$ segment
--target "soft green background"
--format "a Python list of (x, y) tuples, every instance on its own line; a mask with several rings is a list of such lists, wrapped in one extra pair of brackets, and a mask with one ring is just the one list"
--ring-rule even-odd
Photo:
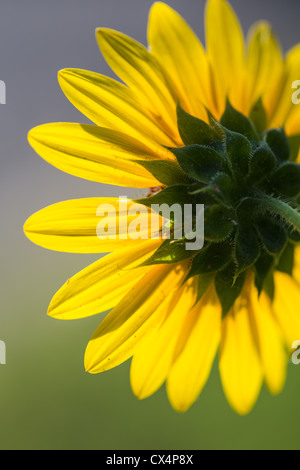
[[(94, 70), (106, 74), (111, 73), (99, 54), (94, 39), (94, 28), (100, 25), (119, 29), (144, 42), (148, 9), (152, 2), (148, 0), (48, 0), (1, 0), (0, 41), (1, 78), (7, 84), (7, 104), (0, 107), (1, 182), (0, 186), (1, 240), (1, 293), (0, 338), (7, 344), (7, 366), (0, 366), (0, 449), (105, 449), (110, 450), (143, 449), (299, 449), (299, 430), (300, 408), (299, 400), (300, 368), (290, 364), (287, 385), (280, 397), (272, 397), (264, 390), (252, 414), (244, 419), (237, 416), (226, 403), (220, 384), (216, 365), (202, 396), (188, 413), (180, 416), (171, 409), (163, 389), (150, 399), (140, 403), (133, 397), (129, 384), (129, 363), (99, 376), (90, 376), (83, 371), (84, 348), (102, 316), (75, 322), (63, 322), (48, 318), (45, 313), (51, 297), (64, 281), (98, 257), (53, 253), (32, 245), (22, 234), (23, 221), (33, 212), (49, 204), (65, 199), (98, 195), (124, 195), (124, 189), (107, 187), (83, 181), (55, 170), (37, 157), (26, 143), (26, 132), (35, 125), (51, 121), (85, 121), (63, 96), (57, 84), (56, 73), (60, 68), (73, 66)], [(246, 29), (258, 18), (269, 18), (275, 26), (286, 49), (299, 40), (300, 1), (253, 0), (249, 1), (235, 0), (234, 4)], [(183, 14), (203, 38), (203, 0), (171, 0), (167, 2)]]

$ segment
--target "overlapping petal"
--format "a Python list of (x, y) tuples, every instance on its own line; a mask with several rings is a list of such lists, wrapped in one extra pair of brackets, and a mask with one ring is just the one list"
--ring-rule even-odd
[[(288, 79), (290, 83), (290, 91), (292, 99), (292, 103), (290, 111), (289, 111), (285, 125), (285, 128), (288, 135), (300, 135), (300, 104), (294, 101), (294, 93), (297, 92), (295, 97), (298, 101), (299, 95), (297, 91), (299, 89), (300, 65), (300, 45), (296, 45), (290, 52), (288, 56), (288, 63), (290, 70)], [(297, 90), (295, 88), (295, 85), (297, 85)]]
[[(298, 44), (287, 53), (286, 60), (285, 74), (282, 87), (277, 90), (277, 98), (274, 102), (276, 106), (273, 117), (270, 123), (270, 127), (273, 128), (283, 126), (288, 119), (291, 113), (296, 108), (292, 100), (292, 96), (294, 91), (292, 87), (294, 81), (299, 80), (300, 68), (300, 45)], [(289, 136), (291, 133), (291, 129), (296, 134), (300, 133), (300, 126), (295, 129), (293, 121), (291, 119), (289, 123), (286, 127), (286, 130)]]
[(143, 276), (151, 270), (150, 266), (141, 266), (143, 262), (147, 260), (157, 248), (160, 242), (156, 240), (148, 240), (138, 246), (135, 245), (121, 249), (116, 252), (106, 256), (83, 270), (67, 281), (65, 285), (57, 292), (52, 300), (48, 310), (49, 316), (59, 319), (70, 320), (91, 316), (110, 309), (117, 305), (125, 295), (138, 281)]
[(158, 326), (164, 319), (167, 311), (166, 307), (169, 295), (181, 284), (187, 272), (187, 266), (185, 265), (172, 266), (160, 265), (155, 267), (140, 280), (102, 322), (94, 334), (87, 348), (85, 358), (85, 368), (91, 373), (98, 373), (112, 368), (120, 364), (130, 358), (135, 352), (138, 345), (145, 335), (147, 333)]
[(167, 5), (161, 2), (156, 2), (150, 11), (148, 31), (148, 38), (151, 54), (158, 60), (174, 91), (174, 93), (178, 98), (182, 107), (191, 114), (202, 119), (206, 120), (207, 116), (204, 106), (214, 112), (214, 103), (212, 98), (209, 66), (203, 46), (195, 34), (179, 14)]
[(110, 66), (115, 72), (130, 88), (135, 94), (138, 100), (151, 115), (156, 123), (170, 136), (176, 141), (180, 141), (176, 124), (176, 102), (175, 98), (172, 94), (169, 86), (159, 64), (144, 46), (125, 35), (111, 29), (99, 28), (96, 35), (99, 46), (103, 55)]
[(238, 300), (233, 308), (223, 321), (222, 330), (222, 336), (220, 350), (220, 373), (224, 391), (227, 398), (232, 407), (241, 415), (246, 415), (251, 411), (258, 397), (261, 388), (263, 376), (262, 368), (257, 347), (252, 328), (247, 303), (245, 298)]
[(170, 146), (174, 145), (174, 141), (154, 121), (147, 113), (144, 107), (138, 103), (135, 93), (124, 85), (108, 77), (92, 72), (76, 69), (64, 69), (59, 72), (58, 77), (61, 88), (69, 100), (86, 116), (97, 125), (117, 130), (139, 140), (160, 155), (165, 154), (162, 146)]
[(117, 131), (96, 126), (71, 123), (54, 123), (38, 126), (30, 131), (28, 137), (29, 142), (39, 155), (48, 162), (61, 170), (76, 176), (93, 181), (129, 187), (143, 188), (156, 186), (161, 183), (135, 161), (154, 160), (158, 158), (157, 154), (143, 144), (129, 136)]
[(252, 106), (256, 103), (259, 98), (263, 98), (263, 102), (270, 123), (275, 108), (276, 102), (281, 98), (280, 93), (284, 76), (285, 68), (285, 64), (280, 45), (270, 24), (264, 21), (260, 21), (253, 26), (249, 31), (248, 40), (247, 75), (246, 91), (246, 114), (250, 112)]
[(237, 17), (229, 4), (226, 0), (208, 0), (206, 12), (206, 42), (208, 58), (212, 68), (213, 78), (213, 84), (218, 113), (216, 117), (219, 118), (224, 111), (227, 95), (233, 106), (240, 111), (244, 111), (243, 87), (245, 78), (245, 49), (243, 33)]
[(214, 296), (210, 290), (208, 295), (191, 311), (186, 326), (189, 332), (186, 338), (184, 334), (188, 331), (183, 332), (180, 342), (185, 341), (182, 351), (173, 365), (168, 376), (167, 383), (167, 390), (169, 399), (174, 409), (180, 412), (186, 411), (195, 401), (201, 392), (207, 381), (219, 346), (221, 334), (221, 309), (219, 304), (214, 301)]
[(294, 342), (300, 339), (300, 317), (299, 313), (300, 301), (300, 288), (298, 283), (288, 275), (280, 272), (275, 272), (275, 297), (273, 305), (273, 310), (282, 332), (288, 349), (290, 350)]
[(265, 381), (271, 393), (278, 394), (282, 389), (285, 383), (287, 367), (287, 356), (284, 344), (284, 340), (278, 324), (275, 320), (272, 311), (272, 307), (270, 301), (264, 291), (258, 299), (257, 290), (253, 287), (250, 294), (249, 305), (249, 313), (253, 328), (254, 336), (256, 340), (264, 373)]
[(134, 355), (131, 366), (131, 383), (133, 391), (139, 399), (143, 399), (153, 394), (163, 383), (166, 380), (172, 364), (176, 358), (176, 344), (181, 340), (186, 330), (186, 323), (190, 322), (191, 311), (196, 301), (197, 289), (196, 282), (193, 280), (179, 290), (175, 291), (171, 297), (166, 309), (166, 318), (159, 328), (156, 329), (146, 336)]

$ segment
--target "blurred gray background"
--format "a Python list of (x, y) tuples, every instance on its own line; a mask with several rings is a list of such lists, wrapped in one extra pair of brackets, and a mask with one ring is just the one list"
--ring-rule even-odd
[[(90, 183), (62, 173), (41, 160), (28, 145), (26, 135), (30, 128), (46, 122), (64, 121), (87, 122), (67, 100), (59, 89), (56, 76), (59, 68), (78, 67), (110, 75), (110, 70), (99, 53), (94, 36), (95, 27), (102, 26), (115, 28), (145, 43), (148, 10), (153, 2), (148, 0), (0, 0), (0, 79), (7, 83), (7, 104), (0, 107), (1, 182), (0, 186), (1, 236), (1, 265), (0, 284), (1, 292), (0, 337), (7, 344), (7, 366), (0, 366), (0, 449), (142, 449), (299, 448), (299, 403), (300, 369), (290, 364), (287, 389), (276, 399), (264, 391), (253, 413), (248, 418), (241, 418), (234, 414), (225, 401), (220, 385), (216, 366), (206, 389), (194, 407), (184, 415), (177, 415), (168, 404), (164, 389), (147, 401), (139, 402), (132, 395), (129, 384), (128, 364), (99, 376), (89, 376), (83, 370), (83, 357), (86, 344), (102, 316), (75, 322), (62, 322), (48, 318), (45, 314), (51, 297), (66, 279), (97, 258), (93, 256), (62, 254), (47, 251), (33, 245), (23, 236), (22, 226), (27, 217), (37, 210), (55, 202), (72, 198), (124, 194), (124, 189)], [(267, 19), (273, 23), (285, 50), (300, 41), (300, 2), (296, 0), (232, 0), (245, 31), (257, 19)], [(203, 40), (204, 36), (203, 19), (205, 0), (166, 0), (183, 15)]]

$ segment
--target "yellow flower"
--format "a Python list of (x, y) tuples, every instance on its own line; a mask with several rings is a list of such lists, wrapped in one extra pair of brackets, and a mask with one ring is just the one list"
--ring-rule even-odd
[[(286, 378), (287, 352), (300, 337), (299, 289), (300, 285), (299, 220), (299, 166), (295, 163), (300, 141), (300, 107), (292, 103), (293, 82), (300, 79), (300, 44), (284, 56), (269, 24), (261, 21), (250, 30), (246, 47), (239, 22), (226, 0), (208, 0), (206, 12), (206, 51), (190, 28), (172, 8), (160, 2), (154, 4), (150, 13), (148, 36), (149, 49), (121, 33), (107, 29), (97, 29), (97, 41), (106, 61), (125, 84), (92, 72), (68, 68), (59, 72), (59, 83), (67, 98), (96, 125), (68, 123), (45, 124), (30, 131), (29, 142), (39, 155), (56, 167), (75, 176), (98, 182), (134, 188), (155, 188), (152, 198), (137, 201), (147, 207), (149, 201), (196, 199), (206, 204), (205, 248), (198, 253), (184, 255), (178, 246), (158, 239), (131, 239), (126, 230), (132, 220), (118, 205), (118, 198), (90, 198), (59, 203), (35, 214), (25, 223), (25, 233), (34, 243), (52, 250), (80, 253), (111, 253), (70, 279), (55, 295), (49, 307), (49, 315), (59, 319), (79, 319), (112, 309), (99, 326), (88, 345), (85, 358), (86, 369), (93, 374), (115, 367), (132, 357), (131, 382), (134, 393), (140, 399), (150, 396), (166, 381), (169, 400), (176, 410), (185, 411), (193, 404), (206, 384), (218, 350), (222, 384), (229, 403), (241, 415), (249, 413), (256, 402), (263, 381), (274, 395), (281, 391)], [(115, 238), (97, 237), (99, 219), (110, 225), (110, 217), (99, 216), (98, 207), (104, 204), (113, 205), (120, 227)], [(148, 220), (150, 209), (141, 215), (142, 220)]]

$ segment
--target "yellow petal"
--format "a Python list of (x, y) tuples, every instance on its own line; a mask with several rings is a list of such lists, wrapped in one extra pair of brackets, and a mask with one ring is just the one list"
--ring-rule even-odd
[(280, 272), (275, 272), (275, 298), (273, 304), (273, 310), (278, 321), (289, 349), (291, 349), (294, 342), (300, 339), (300, 287), (298, 283), (288, 275)]
[[(274, 100), (277, 104), (277, 106), (270, 124), (271, 127), (279, 127), (284, 125), (290, 114), (294, 109), (298, 105), (293, 104), (292, 100), (292, 96), (295, 90), (291, 87), (294, 81), (299, 80), (300, 68), (300, 46), (299, 44), (288, 52), (286, 59), (286, 70), (284, 83), (281, 90), (279, 90), (279, 95), (277, 91), (278, 99)], [(290, 136), (290, 128), (291, 124), (289, 124), (287, 131)]]
[[(300, 105), (294, 105), (287, 118), (285, 125), (285, 131), (288, 136), (299, 135), (300, 133)], [(294, 91), (296, 90), (292, 90), (292, 94)]]
[(159, 241), (146, 241), (142, 244), (133, 246), (118, 251), (104, 257), (71, 278), (67, 282), (54, 296), (49, 307), (48, 315), (57, 319), (70, 320), (87, 317), (93, 315), (109, 310), (119, 303), (125, 295), (142, 276), (151, 270), (151, 267), (139, 267), (144, 261), (150, 257), (153, 252), (159, 246)]
[(116, 131), (95, 126), (69, 123), (54, 123), (38, 126), (30, 131), (28, 137), (29, 142), (39, 155), (49, 163), (63, 171), (79, 177), (98, 182), (122, 186), (142, 188), (158, 186), (159, 182), (140, 165), (131, 160), (155, 160), (158, 156), (144, 145), (129, 136)]
[[(299, 135), (300, 133), (300, 104), (293, 103), (292, 107), (287, 117), (285, 125), (285, 130), (288, 136)], [(299, 85), (295, 88), (294, 82), (299, 82), (300, 72), (300, 45), (295, 50), (295, 55), (299, 54), (298, 59), (298, 63), (297, 70), (291, 79), (291, 88), (292, 102), (294, 99), (299, 100)], [(297, 57), (295, 57), (295, 61), (297, 61)], [(298, 77), (296, 80), (296, 72)], [(294, 97), (294, 93), (297, 95)]]
[(202, 45), (197, 37), (181, 16), (169, 6), (161, 2), (157, 2), (152, 7), (149, 18), (148, 39), (151, 53), (157, 59), (169, 81), (172, 85), (175, 95), (179, 98), (181, 106), (188, 112), (201, 119), (207, 119), (207, 115), (205, 110), (203, 104), (214, 113), (210, 83), (209, 68), (205, 52)]
[(191, 310), (196, 300), (196, 290), (195, 281), (185, 284), (183, 288), (177, 291), (171, 296), (170, 301), (166, 309), (167, 317), (160, 327), (156, 329), (146, 336), (137, 350), (133, 358), (131, 366), (131, 385), (134, 393), (139, 399), (143, 399), (153, 394), (163, 383), (166, 379), (174, 358), (175, 345), (178, 341), (179, 336), (183, 333), (184, 325), (191, 314)]
[(243, 90), (245, 71), (245, 51), (243, 34), (238, 20), (233, 10), (227, 1), (223, 0), (208, 0), (206, 14), (206, 41), (208, 58), (212, 66), (214, 85), (216, 92), (216, 98), (218, 105), (218, 117), (220, 117), (224, 110), (227, 96), (228, 96), (233, 106), (240, 111), (244, 112), (243, 95)]
[(278, 394), (282, 389), (285, 383), (287, 366), (287, 357), (281, 332), (279, 327), (272, 314), (270, 301), (265, 293), (262, 293), (258, 300), (257, 290), (253, 287), (251, 294), (251, 299), (249, 312), (253, 325), (264, 372), (266, 383), (271, 393)]
[(262, 382), (262, 373), (260, 361), (250, 322), (248, 310), (248, 305), (238, 301), (237, 303), (223, 321), (222, 336), (220, 351), (220, 373), (224, 391), (228, 401), (234, 410), (241, 415), (246, 415), (251, 411), (258, 397)]
[[(146, 239), (151, 239), (151, 224), (160, 223), (159, 216), (144, 206), (134, 204), (131, 200), (112, 198), (89, 198), (87, 199), (71, 200), (55, 204), (40, 211), (30, 217), (25, 224), (24, 229), (26, 236), (34, 243), (48, 249), (57, 251), (77, 253), (106, 253), (132, 244), (136, 245)], [(137, 227), (131, 225), (138, 221)]]
[(144, 335), (156, 327), (164, 320), (166, 313), (166, 304), (168, 296), (176, 289), (186, 275), (187, 267), (159, 265), (155, 267), (141, 279), (103, 321), (96, 331), (88, 345), (85, 357), (85, 364), (86, 370), (93, 374), (108, 370), (120, 364), (128, 359), (134, 354), (139, 342), (143, 339)]
[(169, 152), (165, 151), (162, 146), (171, 146), (175, 144), (154, 122), (146, 113), (143, 107), (138, 104), (135, 94), (124, 85), (110, 78), (100, 75), (96, 73), (77, 69), (64, 69), (59, 72), (58, 77), (61, 88), (69, 100), (86, 116), (97, 125), (113, 129), (129, 135), (143, 143), (160, 156), (165, 154), (169, 155)]
[(132, 90), (139, 101), (152, 117), (157, 124), (176, 140), (179, 140), (176, 123), (176, 102), (171, 93), (164, 75), (157, 61), (144, 46), (125, 35), (119, 32), (109, 29), (99, 28), (96, 34), (98, 44), (103, 55), (107, 62), (114, 71)]
[(274, 110), (274, 102), (280, 99), (278, 92), (281, 88), (284, 71), (284, 63), (281, 48), (271, 26), (267, 23), (263, 21), (257, 23), (250, 29), (248, 39), (247, 81), (247, 113), (261, 96), (269, 119), (270, 119)]
[(297, 282), (300, 287), (300, 248), (299, 246), (295, 248), (294, 257), (294, 264), (293, 277)]
[(191, 311), (190, 315), (194, 323), (183, 349), (179, 356), (172, 366), (167, 382), (167, 390), (169, 399), (172, 405), (177, 411), (182, 412), (186, 411), (195, 401), (201, 392), (207, 381), (219, 345), (221, 332), (221, 310), (219, 305), (207, 298)]

